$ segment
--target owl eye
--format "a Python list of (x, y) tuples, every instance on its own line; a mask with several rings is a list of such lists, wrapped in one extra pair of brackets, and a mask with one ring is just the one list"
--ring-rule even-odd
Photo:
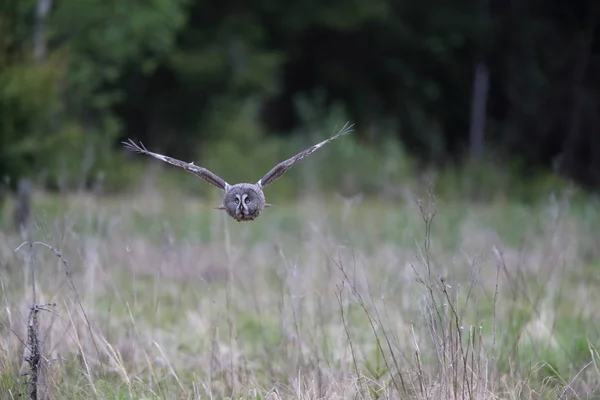
[(236, 197), (235, 200), (235, 204), (239, 204), (240, 201), (238, 197)]
[(245, 204), (249, 204), (250, 200), (248, 197), (244, 200)]

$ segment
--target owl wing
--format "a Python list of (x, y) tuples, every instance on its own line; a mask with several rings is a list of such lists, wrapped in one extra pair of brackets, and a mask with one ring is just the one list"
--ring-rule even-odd
[(199, 177), (208, 183), (223, 190), (226, 190), (231, 186), (220, 177), (212, 172), (202, 167), (189, 163), (167, 156), (152, 152), (146, 149), (142, 143), (138, 145), (130, 139), (126, 142), (122, 142), (125, 148), (131, 151), (148, 155), (162, 161), (181, 168)]
[(317, 144), (316, 144), (305, 150), (286, 160), (279, 163), (263, 176), (257, 183), (259, 186), (264, 187), (272, 183), (282, 176), (291, 167), (307, 156), (311, 154), (326, 144), (334, 140), (340, 136), (348, 134), (352, 132), (352, 127), (355, 125), (347, 122), (340, 131), (329, 138)]

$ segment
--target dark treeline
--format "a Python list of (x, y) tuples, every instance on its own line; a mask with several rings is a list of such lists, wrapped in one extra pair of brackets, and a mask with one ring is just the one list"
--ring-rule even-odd
[(600, 50), (599, 31), (600, 3), (596, 0), (468, 0), (372, 1), (242, 0), (0, 0), (0, 174), (12, 177), (77, 169), (88, 175), (113, 164), (119, 141), (126, 137), (141, 139), (145, 144), (181, 158), (193, 158), (200, 147), (216, 141), (239, 140), (229, 127), (235, 120), (242, 126), (250, 120), (256, 123), (248, 127), (270, 137), (285, 137), (312, 118), (315, 123), (338, 105), (357, 126), (357, 135), (366, 147), (394, 136), (421, 162), (441, 165), (495, 153), (529, 168), (553, 169), (590, 187), (600, 188)]

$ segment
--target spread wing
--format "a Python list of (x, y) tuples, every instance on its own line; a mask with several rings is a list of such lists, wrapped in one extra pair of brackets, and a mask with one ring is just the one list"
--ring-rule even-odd
[(148, 155), (162, 161), (181, 168), (199, 177), (208, 183), (223, 190), (226, 190), (231, 186), (219, 176), (208, 170), (199, 166), (189, 163), (167, 156), (152, 152), (146, 149), (142, 143), (138, 145), (130, 139), (126, 142), (122, 142), (125, 148), (131, 151)]
[(326, 144), (334, 140), (340, 136), (348, 134), (352, 132), (352, 127), (355, 125), (347, 122), (340, 131), (329, 138), (317, 144), (276, 165), (260, 179), (257, 183), (259, 186), (264, 187), (272, 183), (283, 175), (284, 175), (287, 170), (301, 160)]

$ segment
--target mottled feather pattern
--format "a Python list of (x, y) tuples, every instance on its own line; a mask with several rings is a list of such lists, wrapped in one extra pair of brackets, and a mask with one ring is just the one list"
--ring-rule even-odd
[(189, 163), (164, 155), (152, 152), (146, 149), (142, 143), (138, 145), (130, 139), (126, 142), (122, 142), (125, 148), (132, 151), (148, 155), (170, 164), (181, 168), (199, 177), (215, 187), (225, 190), (230, 186), (227, 182), (217, 175), (210, 171), (193, 163)]

